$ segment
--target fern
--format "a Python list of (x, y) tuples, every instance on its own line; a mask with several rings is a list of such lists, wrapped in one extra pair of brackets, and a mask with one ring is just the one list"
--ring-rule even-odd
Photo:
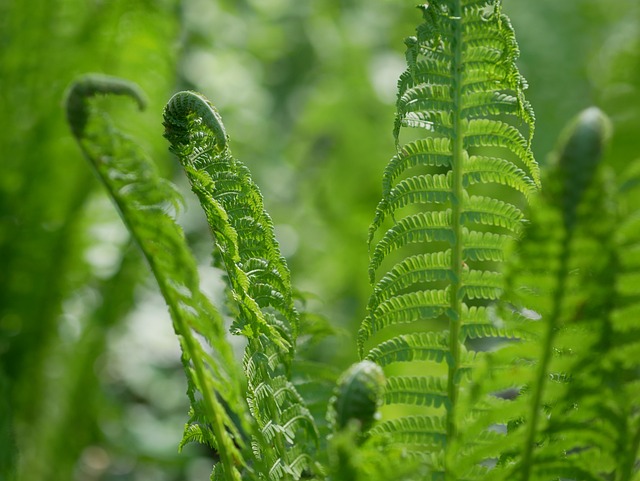
[(294, 306), (289, 272), (274, 236), (272, 221), (264, 209), (262, 198), (246, 167), (232, 156), (225, 130), (219, 115), (206, 99), (194, 92), (179, 92), (167, 103), (164, 115), (165, 135), (171, 144), (172, 151), (177, 155), (206, 214), (222, 264), (228, 275), (229, 285), (237, 311), (236, 321), (232, 327), (235, 332), (246, 336), (249, 340), (244, 357), (244, 366), (248, 384), (248, 400), (250, 409), (259, 429), (252, 448), (261, 479), (299, 479), (304, 469), (315, 469), (310, 450), (317, 442), (318, 434), (314, 419), (291, 381), (291, 367), (300, 318)]
[[(527, 385), (519, 401), (522, 425), (512, 430), (511, 442), (521, 446), (520, 452), (513, 455), (505, 479), (548, 479), (555, 476), (583, 479), (631, 479), (638, 453), (637, 381), (632, 373), (638, 366), (637, 357), (627, 355), (639, 349), (635, 330), (624, 313), (621, 326), (616, 321), (626, 309), (635, 309), (638, 299), (636, 290), (625, 291), (625, 280), (634, 269), (625, 259), (623, 252), (636, 243), (636, 229), (627, 230), (634, 213), (624, 203), (613, 178), (601, 164), (602, 152), (610, 131), (608, 120), (599, 110), (593, 108), (582, 112), (568, 128), (562, 139), (549, 174), (548, 189), (535, 205), (530, 226), (520, 246), (521, 262), (515, 264), (510, 280), (509, 297), (518, 305), (535, 305), (542, 321), (531, 326), (537, 341), (520, 355), (532, 361), (529, 369), (520, 370), (521, 382)], [(532, 285), (534, 290), (515, 289), (519, 285)], [(627, 350), (622, 361), (618, 354)], [(506, 356), (513, 355), (513, 351), (505, 351)], [(530, 257), (535, 251), (537, 259)]]
[[(401, 146), (383, 173), (383, 194), (368, 235), (371, 247), (370, 276), (374, 289), (359, 336), (360, 355), (385, 367), (402, 363), (403, 368), (393, 366), (394, 372), (406, 372), (410, 375), (388, 377), (385, 404), (413, 406), (409, 415), (400, 415), (375, 427), (372, 432), (388, 433), (396, 442), (423, 457), (427, 446), (433, 479), (473, 479), (484, 470), (463, 461), (461, 429), (467, 412), (458, 397), (476, 357), (467, 340), (509, 335), (494, 324), (488, 308), (499, 296), (504, 285), (497, 263), (503, 260), (506, 244), (521, 233), (524, 215), (520, 208), (499, 198), (487, 196), (484, 186), (491, 184), (508, 187), (526, 200), (539, 188), (539, 172), (529, 146), (533, 133), (533, 112), (524, 97), (525, 82), (514, 65), (518, 52), (513, 30), (498, 1), (436, 1), (420, 6), (425, 22), (417, 28), (417, 36), (407, 40), (407, 69), (400, 78), (394, 134), (399, 145), (402, 132), (420, 130), (424, 137)], [(413, 436), (411, 429), (418, 427), (422, 430)]]
[(130, 95), (143, 107), (142, 95), (134, 85), (112, 77), (88, 75), (72, 86), (66, 102), (71, 129), (146, 257), (169, 307), (183, 353), (191, 410), (180, 447), (192, 441), (211, 445), (219, 455), (211, 479), (223, 481), (256, 480), (492, 480), (545, 481), (555, 479), (618, 481), (637, 479), (640, 444), (640, 332), (636, 319), (640, 309), (640, 213), (637, 208), (640, 183), (640, 162), (633, 163), (619, 179), (601, 163), (610, 132), (609, 120), (597, 108), (585, 111), (566, 129), (544, 177), (546, 189), (540, 194), (541, 176), (531, 150), (535, 116), (523, 93), (527, 85), (514, 64), (519, 54), (513, 30), (498, 0), (434, 0), (420, 7), (424, 21), (406, 42), (407, 69), (399, 78), (394, 133), (397, 151), (382, 175), (382, 195), (369, 230), (371, 298), (357, 338), (361, 361), (348, 368), (332, 390), (326, 388), (336, 377), (332, 369), (300, 358), (299, 334), (325, 335), (328, 325), (297, 308), (289, 270), (280, 250), (260, 192), (246, 167), (232, 155), (226, 130), (218, 112), (200, 93), (177, 92), (164, 109), (165, 135), (205, 213), (214, 243), (213, 262), (226, 273), (232, 333), (247, 338), (241, 373), (231, 354), (221, 316), (199, 289), (196, 265), (169, 211), (180, 203), (174, 188), (158, 177), (147, 157), (89, 101), (97, 94)]
[[(224, 329), (221, 316), (200, 290), (195, 260), (187, 249), (182, 231), (167, 212), (169, 207), (178, 208), (181, 199), (172, 186), (159, 177), (150, 161), (131, 140), (116, 129), (107, 115), (92, 108), (91, 98), (99, 94), (121, 94), (134, 98), (140, 107), (144, 106), (143, 96), (135, 84), (108, 76), (90, 74), (79, 79), (71, 86), (67, 98), (67, 118), (76, 140), (120, 212), (123, 219), (148, 261), (168, 306), (182, 347), (184, 368), (188, 379), (188, 393), (191, 400), (191, 419), (185, 430), (185, 440), (196, 439), (214, 445), (220, 456), (222, 469), (229, 480), (241, 480), (235, 463), (243, 464), (241, 429), (246, 429), (246, 406), (242, 400), (238, 375), (229, 345), (224, 340)], [(196, 339), (201, 335), (208, 344), (208, 349)], [(242, 422), (241, 426), (236, 425), (230, 414)]]

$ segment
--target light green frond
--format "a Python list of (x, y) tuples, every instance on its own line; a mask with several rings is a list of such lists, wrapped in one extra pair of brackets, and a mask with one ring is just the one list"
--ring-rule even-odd
[(510, 187), (523, 194), (529, 200), (536, 191), (537, 187), (532, 179), (526, 175), (524, 171), (509, 161), (500, 158), (472, 155), (465, 164), (463, 181), (469, 186), (486, 183), (487, 184), (505, 185)]
[(430, 377), (402, 376), (396, 376), (387, 378), (387, 384), (385, 389), (384, 400), (386, 404), (402, 404), (420, 406), (428, 406), (439, 407), (443, 405), (447, 405), (450, 401), (447, 396), (447, 386), (446, 381), (441, 378)]
[(289, 271), (274, 235), (273, 222), (265, 210), (261, 193), (251, 178), (249, 170), (231, 154), (229, 139), (219, 114), (205, 98), (195, 92), (180, 92), (172, 97), (164, 111), (165, 136), (171, 144), (171, 149), (177, 156), (206, 215), (222, 265), (226, 272), (235, 310), (232, 332), (245, 335), (249, 341), (245, 350), (244, 365), (247, 381), (247, 400), (250, 412), (256, 424), (252, 446), (255, 468), (261, 477), (276, 480), (299, 479), (310, 458), (307, 453), (312, 452), (318, 438), (318, 431), (312, 416), (291, 380), (291, 366), (299, 325), (299, 316), (294, 304)]
[(463, 292), (465, 297), (470, 300), (477, 299), (489, 299), (494, 300), (499, 299), (503, 286), (503, 278), (500, 273), (487, 271), (471, 270), (463, 273)]
[(370, 229), (369, 239), (369, 243), (371, 243), (373, 236), (386, 217), (393, 214), (397, 210), (410, 204), (446, 203), (451, 198), (451, 176), (440, 174), (438, 175), (422, 175), (407, 178), (398, 183), (383, 199), (378, 206), (375, 217)]
[(445, 211), (423, 212), (410, 216), (404, 218), (397, 222), (396, 225), (387, 231), (382, 239), (377, 243), (371, 258), (369, 269), (371, 281), (375, 276), (375, 271), (380, 265), (386, 256), (393, 251), (409, 244), (430, 242), (437, 241), (444, 241), (453, 244), (455, 240), (451, 227), (451, 210)]
[(484, 118), (485, 119), (471, 119), (465, 127), (465, 145), (467, 148), (474, 147), (498, 147), (506, 149), (516, 156), (527, 170), (527, 175), (529, 175), (536, 185), (540, 186), (540, 176), (538, 166), (529, 147), (528, 140), (518, 129), (507, 123), (502, 121)]
[(425, 319), (434, 319), (442, 315), (449, 304), (450, 300), (449, 294), (447, 290), (429, 290), (412, 292), (395, 296), (381, 303), (372, 314), (373, 322), (371, 326), (371, 335), (390, 326), (406, 323), (410, 323)]
[(487, 232), (470, 231), (463, 228), (463, 250), (465, 258), (471, 261), (492, 261), (499, 262), (504, 259), (504, 251), (507, 243), (510, 239), (509, 236)]
[(441, 417), (429, 416), (409, 416), (382, 422), (375, 426), (370, 432), (373, 436), (384, 434), (391, 434), (401, 442), (416, 448), (420, 447), (423, 449), (435, 446), (442, 448), (446, 442), (446, 430), (445, 419)]
[(375, 310), (381, 302), (401, 292), (405, 289), (412, 286), (419, 285), (430, 282), (441, 281), (451, 278), (451, 250), (447, 251), (423, 254), (408, 257), (394, 266), (375, 286), (374, 293), (371, 297), (369, 305), (369, 310)]
[(516, 235), (521, 231), (524, 215), (516, 206), (509, 204), (497, 199), (483, 196), (472, 196), (465, 201), (462, 216), (462, 221), (467, 225), (477, 224), (504, 228)]
[[(273, 231), (272, 221), (264, 209), (261, 195), (247, 168), (233, 157), (229, 149), (229, 141), (220, 116), (210, 103), (202, 96), (193, 92), (180, 92), (172, 97), (166, 106), (164, 114), (165, 136), (171, 144), (171, 150), (177, 155), (204, 210), (229, 278), (231, 287), (236, 298), (241, 300), (240, 314), (244, 316), (236, 325), (236, 329), (249, 337), (266, 334), (284, 348), (291, 348), (295, 340), (298, 322), (298, 316), (293, 305), (288, 268), (280, 253)], [(287, 327), (284, 335), (272, 326), (261, 310), (269, 306), (274, 307)], [(263, 270), (254, 269), (255, 263), (263, 263)], [(250, 279), (243, 267), (253, 272)], [(255, 287), (261, 283), (272, 288)], [(267, 275), (263, 278), (259, 275), (263, 272)]]
[(395, 181), (401, 175), (408, 169), (418, 166), (428, 166), (432, 167), (447, 166), (451, 166), (451, 150), (452, 148), (450, 139), (428, 137), (402, 146), (397, 155), (393, 157), (385, 169), (383, 175), (382, 185), (383, 189), (383, 195), (387, 195)]
[[(369, 275), (373, 291), (358, 337), (360, 353), (394, 373), (400, 368), (415, 373), (425, 361), (445, 363), (443, 378), (389, 377), (386, 403), (412, 405), (411, 416), (422, 406), (445, 406), (444, 435), (446, 441), (429, 447), (427, 466), (433, 471), (431, 479), (482, 479), (488, 470), (478, 465), (462, 465), (460, 459), (472, 443), (462, 435), (467, 427), (460, 418), (459, 410), (480, 408), (480, 404), (459, 406), (461, 393), (476, 392), (470, 384), (474, 367), (484, 359), (478, 351), (496, 349), (508, 340), (525, 338), (518, 329), (489, 311), (498, 302), (505, 287), (499, 264), (504, 261), (507, 244), (520, 235), (526, 218), (522, 206), (540, 187), (540, 174), (531, 149), (534, 115), (523, 94), (527, 85), (514, 64), (519, 54), (512, 26), (502, 13), (500, 0), (434, 0), (419, 6), (424, 18), (415, 35), (406, 40), (407, 69), (399, 78), (394, 130), (397, 152), (383, 171), (382, 196), (369, 231), (370, 258)], [(403, 323), (402, 334), (375, 344), (377, 332)], [(388, 433), (392, 441), (415, 454), (412, 437)], [(428, 427), (402, 415), (393, 423), (417, 430)], [(410, 128), (409, 139), (423, 134), (422, 138), (400, 146), (403, 129)], [(500, 197), (504, 186), (520, 194), (507, 202)], [(401, 361), (403, 366), (387, 367)], [(435, 331), (424, 331), (426, 325)]]
[(449, 350), (448, 340), (446, 333), (426, 332), (417, 332), (419, 333), (406, 334), (395, 337), (380, 344), (367, 353), (366, 359), (375, 362), (383, 367), (396, 362), (429, 361), (442, 362), (447, 357)]

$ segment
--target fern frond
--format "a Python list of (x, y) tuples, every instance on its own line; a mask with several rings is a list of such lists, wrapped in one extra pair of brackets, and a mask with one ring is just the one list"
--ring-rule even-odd
[(395, 362), (430, 361), (441, 362), (446, 359), (449, 352), (448, 340), (446, 336), (440, 333), (432, 332), (419, 332), (395, 337), (380, 344), (368, 352), (367, 359), (376, 363), (383, 367)]
[(387, 385), (384, 397), (386, 403), (405, 404), (410, 405), (439, 407), (443, 405), (450, 405), (451, 401), (448, 397), (447, 384), (446, 379), (426, 376), (422, 377), (410, 376), (395, 376), (387, 378)]
[[(629, 289), (625, 277), (632, 271), (624, 268), (625, 249), (618, 229), (636, 208), (625, 209), (621, 192), (616, 193), (612, 176), (600, 164), (609, 133), (608, 119), (594, 108), (581, 112), (562, 136), (548, 176), (546, 194), (537, 200), (530, 224), (520, 246), (519, 258), (508, 277), (507, 297), (517, 306), (534, 305), (542, 321), (530, 323), (531, 342), (524, 344), (517, 375), (521, 378), (520, 411), (511, 410), (520, 423), (509, 435), (510, 441), (521, 447), (511, 455), (509, 470), (494, 474), (493, 479), (542, 480), (558, 477), (577, 479), (631, 479), (638, 457), (637, 446), (631, 449), (638, 409), (637, 398), (629, 396), (632, 389), (627, 369), (637, 372), (638, 361), (624, 353), (622, 362), (617, 356), (636, 341), (631, 333), (639, 328), (636, 321), (626, 322), (623, 331), (617, 331), (615, 319), (630, 306), (638, 303), (638, 292)], [(513, 287), (525, 283), (533, 284), (536, 289), (524, 290)], [(632, 228), (627, 234), (638, 240), (640, 230)]]
[[(468, 340), (481, 338), (498, 344), (506, 338), (524, 338), (524, 333), (488, 315), (488, 306), (499, 299), (505, 284), (498, 264), (503, 261), (508, 243), (521, 235), (525, 215), (520, 207), (490, 194), (486, 187), (503, 186), (514, 191), (524, 203), (538, 191), (541, 178), (530, 147), (534, 126), (534, 114), (524, 96), (526, 84), (514, 64), (519, 53), (511, 23), (501, 12), (500, 0), (436, 0), (420, 6), (425, 21), (417, 29), (417, 35), (407, 40), (407, 71), (399, 78), (394, 133), (398, 149), (383, 173), (382, 196), (369, 231), (370, 253), (369, 276), (374, 289), (358, 339), (361, 356), (387, 366), (401, 361), (412, 374), (411, 362), (442, 363), (446, 376), (389, 376), (384, 403), (413, 405), (412, 414), (420, 406), (430, 407), (425, 414), (431, 416), (435, 407), (443, 421), (445, 441), (429, 447), (433, 479), (477, 479), (487, 469), (458, 463), (463, 454), (460, 393), (478, 359)], [(424, 138), (401, 145), (402, 134), (407, 129), (421, 130)], [(401, 416), (388, 422), (407, 427), (418, 426), (413, 418)], [(395, 441), (404, 446), (408, 438), (399, 434)], [(393, 332), (402, 323), (402, 333)], [(425, 326), (437, 330), (424, 332)]]
[[(290, 349), (294, 343), (298, 326), (298, 316), (293, 305), (289, 272), (274, 235), (272, 221), (264, 209), (262, 197), (247, 168), (233, 157), (229, 149), (227, 136), (221, 118), (214, 108), (205, 98), (194, 92), (179, 92), (169, 100), (164, 113), (165, 136), (171, 144), (171, 149), (178, 157), (205, 212), (230, 281), (230, 287), (239, 305), (241, 317), (235, 328), (251, 339), (264, 334), (285, 349)], [(269, 306), (273, 307), (286, 327), (284, 336), (261, 311)]]
[(179, 92), (170, 99), (164, 111), (165, 136), (171, 144), (171, 149), (177, 156), (206, 215), (223, 267), (227, 271), (228, 282), (236, 310), (236, 319), (231, 329), (249, 338), (244, 358), (244, 366), (247, 379), (247, 400), (258, 429), (254, 434), (253, 452), (255, 468), (264, 479), (299, 479), (303, 470), (316, 466), (310, 454), (318, 442), (319, 433), (314, 419), (291, 380), (291, 366), (299, 325), (299, 315), (294, 305), (289, 271), (274, 235), (273, 223), (264, 208), (262, 197), (247, 168), (231, 154), (228, 137), (219, 114), (205, 98), (195, 92)]
[[(114, 93), (133, 97), (140, 107), (144, 105), (139, 89), (131, 83), (115, 78), (102, 75), (86, 75), (71, 86), (67, 99), (67, 116), (73, 133), (81, 148), (116, 205), (124, 222), (144, 253), (168, 306), (182, 349), (182, 358), (188, 381), (188, 393), (191, 401), (192, 415), (181, 445), (192, 440), (205, 441), (216, 446), (221, 462), (218, 471), (225, 480), (240, 481), (240, 474), (234, 463), (245, 464), (241, 450), (243, 443), (234, 419), (243, 424), (246, 414), (245, 405), (240, 395), (236, 365), (229, 345), (224, 338), (223, 322), (219, 313), (200, 290), (196, 262), (187, 247), (182, 231), (167, 212), (167, 205), (180, 205), (180, 198), (173, 186), (159, 177), (152, 163), (133, 141), (117, 131), (106, 114), (98, 113), (89, 101), (95, 95)], [(196, 335), (203, 336), (211, 349), (210, 353), (197, 339)], [(228, 413), (222, 402), (230, 409)]]
[(423, 450), (435, 446), (442, 448), (446, 442), (446, 426), (445, 419), (441, 417), (423, 416), (408, 416), (405, 417), (379, 423), (370, 432), (372, 436), (388, 434), (397, 439), (404, 444), (410, 445), (417, 450)]

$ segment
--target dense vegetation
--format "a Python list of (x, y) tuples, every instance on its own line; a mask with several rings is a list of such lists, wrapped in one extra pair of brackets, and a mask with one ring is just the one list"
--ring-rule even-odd
[[(637, 139), (640, 80), (640, 6), (631, 0), (562, 2), (435, 1), (416, 10), (396, 2), (316, 2), (284, 2), (52, 2), (0, 4), (2, 105), (0, 207), (0, 479), (206, 479), (213, 468), (213, 479), (521, 479), (630, 480), (638, 478), (640, 327), (638, 323), (638, 186)], [(175, 95), (164, 109), (164, 133), (174, 155), (168, 155), (159, 114), (172, 93), (183, 88), (198, 89), (214, 100), (226, 123), (203, 95), (186, 92)], [(137, 114), (132, 104), (107, 93), (132, 97), (146, 111)], [(94, 169), (94, 176), (79, 156), (74, 137)], [(359, 355), (367, 359), (338, 376)], [(171, 338), (167, 304), (178, 340)]]

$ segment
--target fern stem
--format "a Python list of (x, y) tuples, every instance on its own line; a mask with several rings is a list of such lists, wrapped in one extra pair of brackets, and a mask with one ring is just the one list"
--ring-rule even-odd
[[(232, 481), (242, 481), (235, 467), (231, 454), (225, 445), (225, 441), (228, 437), (223, 423), (217, 413), (225, 409), (212, 394), (213, 388), (208, 385), (204, 365), (201, 358), (193, 355), (192, 360), (196, 377), (201, 389), (207, 415), (207, 419), (211, 422), (211, 426), (218, 444), (218, 454), (228, 479)], [(155, 256), (145, 249), (145, 244), (137, 235), (137, 230), (129, 221), (129, 216), (123, 214), (121, 218), (137, 242), (144, 254), (158, 283), (161, 293), (165, 299), (171, 298), (171, 289), (165, 282), (162, 268), (157, 266)], [(172, 318), (177, 325), (176, 332), (180, 333), (186, 348), (182, 350), (187, 353), (198, 353), (197, 341), (193, 338), (189, 324), (172, 305), (168, 303)], [(127, 206), (121, 203), (115, 193), (111, 192), (120, 212), (126, 213)], [(105, 186), (110, 190), (110, 185), (100, 176)], [(81, 145), (83, 152), (90, 158), (88, 151)]]
[[(230, 453), (224, 445), (224, 440), (228, 439), (223, 423), (217, 413), (224, 409), (212, 394), (213, 388), (208, 385), (204, 366), (201, 358), (195, 355), (192, 359), (196, 376), (201, 388), (207, 416), (211, 423), (215, 438), (220, 441), (218, 448), (218, 453), (228, 479), (232, 481), (241, 481)], [(145, 243), (138, 237), (136, 227), (130, 223), (126, 205), (121, 202), (117, 194), (111, 190), (111, 186), (103, 177), (99, 171), (98, 176), (105, 187), (110, 193), (116, 204), (118, 210), (122, 213), (121, 217), (128, 230), (132, 235), (141, 249), (150, 266), (162, 294), (165, 299), (171, 298), (171, 289), (167, 286), (162, 269), (156, 265), (155, 256), (145, 249)], [(187, 348), (184, 352), (194, 353), (199, 351), (196, 346), (196, 342), (192, 336), (189, 324), (172, 305), (168, 303), (172, 318), (177, 325), (176, 332), (179, 332)], [(80, 147), (84, 155), (91, 160), (92, 156), (84, 144), (80, 143)], [(95, 167), (92, 160), (91, 165)]]
[[(451, 358), (448, 368), (447, 392), (449, 403), (447, 407), (446, 425), (447, 429), (447, 446), (452, 446), (457, 436), (457, 432), (455, 411), (457, 403), (459, 387), (458, 375), (460, 360), (460, 342), (462, 299), (462, 280), (463, 248), (461, 240), (463, 236), (462, 225), (462, 214), (464, 198), (463, 176), (464, 144), (464, 132), (463, 132), (461, 87), (462, 83), (462, 47), (461, 0), (456, 0), (454, 3), (453, 16), (458, 19), (453, 21), (454, 35), (453, 39), (454, 59), (452, 63), (453, 90), (453, 148), (452, 167), (453, 185), (452, 208), (452, 226), (456, 242), (453, 247), (452, 262), (453, 281), (451, 287), (451, 300), (449, 318), (449, 346)], [(452, 450), (448, 447), (447, 454), (447, 464), (445, 468), (445, 478), (451, 478), (451, 471), (448, 465)]]
[(640, 420), (637, 420), (635, 431), (631, 444), (624, 457), (621, 463), (621, 469), (618, 470), (616, 477), (616, 481), (623, 481), (632, 479), (638, 456), (640, 453)]
[(560, 263), (558, 273), (558, 284), (554, 291), (551, 314), (549, 316), (543, 340), (543, 350), (537, 370), (533, 388), (533, 394), (524, 445), (521, 469), (521, 480), (526, 481), (530, 480), (533, 463), (533, 454), (536, 435), (540, 418), (542, 400), (546, 384), (546, 380), (552, 353), (554, 340), (557, 332), (569, 269), (569, 254), (572, 237), (572, 230), (565, 232), (560, 253)]
[[(194, 356), (192, 359), (196, 376), (200, 384), (204, 401), (209, 419), (215, 438), (218, 442), (217, 451), (224, 469), (227, 478), (233, 481), (241, 481), (239, 474), (235, 467), (231, 454), (224, 444), (228, 437), (222, 419), (216, 414), (224, 409), (213, 394), (213, 388), (207, 384), (206, 369), (200, 357)], [(181, 316), (176, 315), (176, 319), (180, 324), (180, 331), (188, 352), (198, 352), (196, 345), (196, 341), (191, 334), (190, 328)]]

